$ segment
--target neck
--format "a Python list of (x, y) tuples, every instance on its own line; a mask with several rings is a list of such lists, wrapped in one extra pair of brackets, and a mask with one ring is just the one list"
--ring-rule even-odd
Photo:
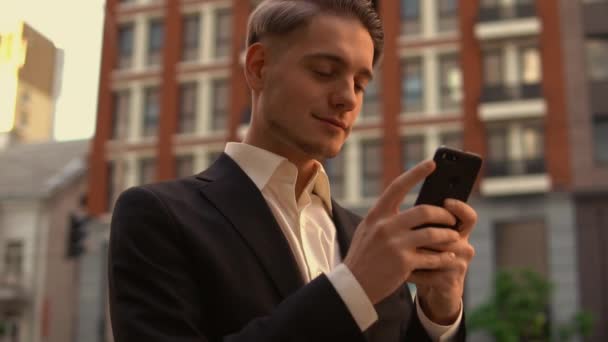
[(299, 199), (306, 185), (317, 171), (317, 166), (315, 159), (298, 150), (289, 144), (274, 142), (270, 139), (271, 134), (263, 134), (263, 139), (251, 126), (243, 142), (250, 145), (263, 149), (281, 156), (287, 159), (297, 167), (298, 172), (295, 189), (296, 202)]

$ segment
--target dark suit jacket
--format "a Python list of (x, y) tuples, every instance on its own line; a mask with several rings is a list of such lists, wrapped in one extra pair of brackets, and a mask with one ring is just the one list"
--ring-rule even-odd
[[(231, 158), (224, 154), (209, 169), (196, 176), (178, 180), (132, 188), (123, 193), (115, 206), (111, 229), (109, 265), (109, 289), (112, 326), (116, 342), (163, 341), (189, 342), (220, 341), (361, 341), (385, 342), (429, 340), (416, 315), (409, 291), (405, 285), (376, 306), (380, 319), (363, 334), (325, 274), (304, 285), (295, 260), (276, 220), (257, 187)], [(351, 239), (361, 219), (333, 202), (333, 215), (342, 256), (346, 255)], [(460, 328), (459, 339), (464, 341), (464, 327)]]

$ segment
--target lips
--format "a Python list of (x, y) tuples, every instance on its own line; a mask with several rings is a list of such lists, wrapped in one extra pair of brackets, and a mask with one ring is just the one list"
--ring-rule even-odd
[(313, 115), (316, 119), (329, 123), (342, 129), (345, 130), (347, 129), (347, 124), (340, 120), (336, 118), (326, 117), (322, 117), (315, 115)]

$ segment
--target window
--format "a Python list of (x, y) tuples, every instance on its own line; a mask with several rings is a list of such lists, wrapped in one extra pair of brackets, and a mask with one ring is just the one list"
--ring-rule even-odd
[(140, 160), (138, 173), (139, 179), (139, 184), (148, 184), (154, 182), (156, 178), (156, 160), (153, 158), (145, 158)]
[(587, 64), (587, 70), (590, 80), (597, 81), (608, 80), (608, 38), (601, 39), (587, 38), (586, 44)]
[(381, 115), (380, 98), (379, 88), (380, 80), (380, 75), (381, 74), (377, 73), (375, 78), (368, 84), (366, 88), (362, 106), (361, 111), (361, 117), (375, 117)]
[(456, 108), (460, 105), (463, 96), (462, 89), (462, 77), (459, 60), (459, 56), (455, 54), (446, 55), (440, 56), (439, 60), (440, 66), (440, 84), (441, 106), (442, 109), (452, 109)]
[(362, 158), (362, 197), (373, 197), (379, 195), (381, 190), (382, 172), (382, 146), (380, 140), (368, 140), (362, 142), (361, 148)]
[(542, 121), (536, 121), (523, 124), (521, 132), (521, 142), (520, 140), (522, 155), (523, 159), (529, 161), (538, 160), (543, 158), (544, 152), (544, 129)]
[(421, 32), (421, 12), (420, 10), (421, 0), (401, 0), (401, 10), (400, 12), (402, 24), (401, 27), (401, 34), (406, 36), (411, 35), (419, 35)]
[(596, 117), (594, 121), (594, 149), (595, 159), (597, 163), (600, 163), (605, 165), (608, 164), (608, 115)]
[(463, 137), (462, 132), (458, 131), (454, 131), (452, 132), (444, 132), (440, 134), (440, 145), (446, 146), (450, 148), (461, 150), (463, 150)]
[(176, 158), (176, 174), (177, 178), (181, 178), (190, 176), (193, 174), (194, 170), (194, 156), (192, 155), (183, 155)]
[(443, 32), (448, 31), (452, 31), (457, 30), (458, 26), (458, 0), (438, 0), (438, 17), (439, 31)]
[(546, 225), (542, 219), (519, 222), (504, 222), (496, 224), (494, 230), (495, 252), (495, 259), (497, 268), (509, 270), (527, 268), (539, 273), (544, 276), (548, 276), (548, 263), (547, 236)]
[(156, 66), (162, 64), (162, 50), (164, 38), (164, 27), (163, 23), (161, 19), (154, 19), (149, 22), (148, 42), (147, 59), (147, 66)]
[(144, 90), (144, 105), (143, 126), (143, 130), (142, 132), (145, 137), (157, 135), (160, 108), (159, 110), (159, 87), (151, 87)]
[(20, 280), (23, 272), (23, 267), (24, 249), (23, 242), (18, 240), (8, 240), (5, 245), (4, 260), (4, 276), (9, 279), (16, 282)]
[(537, 46), (525, 46), (520, 48), (521, 78), (523, 85), (536, 84), (540, 83), (542, 76), (542, 70), (540, 54)]
[(116, 194), (116, 173), (117, 175), (116, 168), (116, 161), (108, 161), (106, 165), (107, 169), (108, 178), (107, 179), (106, 189), (107, 201), (107, 212), (112, 212), (114, 205), (114, 198)]
[(123, 139), (127, 137), (128, 122), (130, 106), (130, 91), (126, 90), (122, 90), (114, 93), (113, 96), (112, 131), (112, 138), (118, 140)]
[(217, 79), (212, 82), (212, 103), (211, 128), (214, 130), (222, 130), (226, 129), (228, 113), (229, 108), (228, 107), (229, 103), (228, 99), (229, 83), (227, 79)]
[(402, 151), (402, 163), (404, 171), (411, 169), (415, 166), (425, 158), (425, 137), (422, 135), (412, 135), (404, 137), (401, 141)]
[(503, 56), (501, 48), (495, 48), (484, 51), (483, 58), (484, 84), (487, 86), (494, 86), (503, 84)]
[(182, 61), (191, 61), (199, 59), (200, 29), (200, 14), (189, 14), (182, 17), (182, 48), (181, 55)]
[(538, 120), (532, 120), (525, 122), (515, 122), (511, 123), (495, 124), (488, 127), (488, 145), (489, 149), (488, 158), (486, 164), (489, 176), (512, 176), (545, 173), (544, 148), (544, 129), (543, 122)]
[(331, 184), (331, 194), (332, 198), (344, 198), (345, 194), (345, 189), (344, 185), (345, 179), (345, 162), (344, 155), (341, 151), (336, 157), (329, 159), (325, 160), (324, 165), (324, 169), (327, 174)]
[(404, 59), (402, 66), (402, 105), (406, 112), (417, 112), (423, 109), (424, 96), (423, 71), (422, 58), (418, 57)]
[(117, 65), (119, 69), (126, 69), (131, 67), (133, 60), (134, 38), (134, 23), (126, 23), (128, 24), (123, 24), (118, 27), (118, 58)]
[(218, 58), (228, 57), (230, 53), (231, 49), (232, 25), (232, 14), (230, 9), (221, 9), (216, 11), (215, 17), (216, 21), (215, 26), (215, 57)]
[(197, 89), (197, 83), (195, 82), (181, 84), (179, 90), (180, 91), (179, 100), (179, 116), (178, 133), (190, 133), (194, 132), (196, 127)]

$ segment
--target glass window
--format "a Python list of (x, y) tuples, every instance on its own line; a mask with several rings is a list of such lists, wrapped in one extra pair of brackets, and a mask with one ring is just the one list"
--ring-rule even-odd
[(157, 135), (159, 116), (160, 111), (159, 94), (159, 87), (149, 87), (144, 90), (144, 103), (143, 124), (143, 128), (142, 133), (144, 137), (153, 136)]
[(213, 103), (212, 110), (212, 117), (211, 128), (214, 130), (222, 130), (226, 129), (228, 113), (229, 109), (229, 103), (228, 99), (229, 95), (229, 83), (227, 79), (217, 79), (212, 82), (212, 99)]
[(134, 27), (133, 23), (129, 23), (125, 24), (121, 24), (118, 28), (118, 58), (117, 65), (119, 69), (126, 69), (131, 67), (133, 62), (134, 36)]
[(401, 142), (402, 146), (402, 154), (403, 170), (409, 170), (415, 166), (425, 158), (425, 137), (422, 135), (412, 135), (402, 138)]
[(191, 82), (180, 85), (179, 106), (179, 118), (178, 133), (191, 133), (196, 130), (197, 98), (197, 91), (198, 87), (196, 82)]
[(608, 114), (603, 117), (599, 117), (594, 120), (594, 150), (595, 158), (598, 163), (604, 164), (608, 164)]
[(540, 122), (535, 122), (527, 123), (522, 126), (521, 136), (521, 140), (522, 156), (524, 160), (538, 160), (543, 158), (544, 154), (544, 132), (543, 123), (539, 121)]
[(440, 83), (441, 105), (442, 109), (452, 109), (456, 108), (460, 105), (463, 96), (462, 87), (462, 75), (460, 65), (459, 56), (456, 54), (451, 54), (445, 55), (439, 57), (440, 69)]
[(160, 65), (162, 62), (162, 50), (164, 39), (164, 27), (163, 23), (161, 19), (154, 19), (149, 22), (148, 42), (147, 59), (146, 58), (147, 65), (152, 66)]
[(440, 145), (446, 146), (454, 149), (463, 150), (463, 135), (461, 131), (454, 131), (452, 132), (444, 132), (440, 134)]
[(420, 10), (421, 0), (401, 0), (401, 22), (402, 20), (401, 29), (401, 35), (419, 35), (421, 32), (421, 12)]
[(424, 97), (423, 69), (422, 58), (418, 57), (404, 59), (402, 66), (402, 105), (406, 112), (420, 112), (423, 108)]
[(374, 79), (368, 84), (366, 88), (362, 107), (361, 112), (361, 117), (371, 117), (380, 116), (381, 114), (379, 86), (381, 81), (380, 80), (380, 73), (376, 73)]
[(520, 48), (521, 72), (521, 79), (524, 84), (536, 84), (540, 83), (542, 76), (542, 70), (540, 54), (537, 46), (528, 46)]
[(177, 157), (175, 163), (176, 161), (176, 174), (177, 178), (181, 178), (191, 176), (194, 172), (194, 155), (183, 155)]
[(344, 155), (342, 151), (336, 157), (329, 159), (325, 160), (324, 165), (324, 169), (327, 174), (331, 184), (331, 194), (332, 198), (343, 198), (345, 194), (344, 189), (345, 174), (344, 176), (345, 164)]
[(457, 30), (458, 26), (458, 0), (438, 0), (438, 15), (439, 31), (445, 32), (446, 31), (452, 31)]
[(505, 222), (496, 224), (494, 229), (495, 243), (495, 255), (496, 265), (498, 269), (505, 269), (509, 270), (527, 268), (546, 276), (549, 272), (548, 263), (548, 252), (547, 247), (548, 241), (546, 225), (543, 220), (533, 220), (525, 222)]
[(596, 39), (588, 38), (586, 42), (587, 66), (587, 70), (590, 80), (608, 80), (608, 38), (600, 39)]
[(5, 276), (17, 281), (21, 277), (23, 270), (24, 247), (23, 241), (12, 240), (8, 240), (5, 245), (4, 260), (4, 272)]
[(491, 160), (500, 161), (505, 161), (508, 157), (508, 134), (507, 127), (503, 125), (488, 128), (489, 145), (488, 158)]
[(142, 158), (139, 163), (139, 184), (148, 184), (154, 182), (156, 178), (156, 160), (153, 158)]
[(362, 164), (362, 197), (373, 197), (379, 195), (382, 188), (381, 184), (382, 178), (382, 146), (380, 140), (368, 140), (362, 142), (361, 149), (362, 156), (361, 160)]
[(108, 178), (106, 191), (108, 208), (108, 212), (112, 212), (114, 205), (114, 198), (117, 192), (116, 175), (117, 175), (116, 168), (116, 161), (108, 161), (106, 165), (107, 169)]
[(229, 57), (231, 49), (232, 25), (232, 13), (230, 9), (221, 9), (216, 11), (215, 40), (215, 58)]
[(201, 26), (200, 21), (200, 16), (197, 12), (197, 14), (190, 14), (183, 16), (182, 21), (183, 25), (182, 26), (182, 61), (191, 61), (199, 59), (200, 29)]
[(117, 140), (123, 139), (127, 137), (128, 127), (128, 123), (130, 108), (131, 95), (129, 90), (121, 90), (113, 94), (113, 106), (114, 104), (112, 119), (112, 138)]
[(502, 50), (498, 48), (494, 49), (491, 49), (484, 51), (483, 59), (484, 75), (484, 84), (491, 86), (501, 85), (503, 82), (503, 57)]

